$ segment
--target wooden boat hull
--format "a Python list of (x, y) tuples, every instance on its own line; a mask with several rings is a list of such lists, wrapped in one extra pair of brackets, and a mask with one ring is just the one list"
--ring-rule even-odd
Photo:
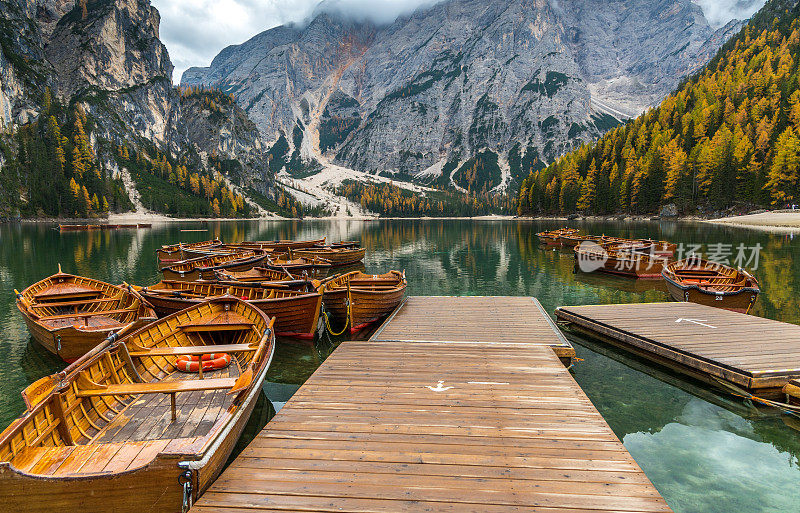
[(734, 311), (741, 313), (747, 313), (755, 302), (759, 292), (750, 289), (728, 294), (722, 293), (715, 294), (713, 292), (700, 290), (695, 288), (688, 288), (682, 287), (672, 280), (665, 278), (667, 289), (670, 295), (675, 301), (684, 302), (691, 302), (709, 306), (721, 308)]
[(161, 271), (165, 280), (191, 281), (206, 280), (212, 281), (217, 279), (216, 271), (240, 272), (247, 271), (261, 264), (266, 257), (266, 252), (255, 256), (238, 259), (234, 259), (218, 264), (213, 264), (213, 257), (209, 258), (209, 263), (205, 262), (206, 258), (201, 259), (195, 264), (189, 266), (185, 266), (180, 263), (162, 268)]
[(95, 328), (91, 327), (69, 326), (55, 330), (48, 330), (29, 316), (22, 308), (19, 308), (32, 337), (38, 344), (68, 363), (72, 363), (104, 341), (111, 334), (122, 330), (131, 331), (150, 323), (156, 319), (150, 317), (133, 320), (128, 323), (115, 323), (107, 327)]
[(266, 250), (270, 250), (274, 253), (281, 253), (286, 252), (289, 250), (297, 250), (311, 248), (325, 244), (326, 238), (321, 239), (298, 241), (283, 240), (275, 241), (246, 241), (239, 244), (243, 247), (254, 248)]
[(148, 307), (130, 290), (93, 279), (63, 273), (59, 272), (28, 287), (17, 295), (16, 305), (33, 339), (50, 352), (70, 363), (83, 355), (106, 339), (111, 333), (137, 329), (155, 320), (155, 313)]
[[(249, 299), (246, 295), (241, 295), (242, 299), (263, 311), (269, 317), (275, 319), (275, 334), (284, 337), (307, 339), (313, 339), (316, 334), (322, 303), (322, 294), (318, 291), (286, 294), (276, 290), (276, 296), (284, 296), (262, 299)], [(140, 292), (153, 307), (160, 318), (201, 303), (205, 301), (205, 297), (192, 298), (160, 294), (144, 288)], [(197, 288), (206, 288), (211, 295), (224, 293), (228, 287), (224, 285), (208, 284)], [(247, 288), (248, 292), (252, 291), (256, 294), (264, 289), (253, 289)], [(235, 294), (244, 294), (234, 287), (231, 291)]]
[(313, 249), (293, 251), (291, 253), (291, 257), (303, 257), (311, 259), (320, 258), (330, 261), (333, 266), (342, 266), (356, 263), (362, 261), (365, 255), (366, 248), (357, 248), (355, 249), (339, 249), (332, 251), (321, 249), (317, 250)]
[(178, 244), (165, 246), (156, 250), (157, 259), (163, 263), (172, 263), (187, 259), (187, 258), (183, 256), (183, 250), (186, 248), (204, 248), (209, 249), (222, 244), (222, 242), (218, 239), (189, 244)]
[(749, 313), (760, 292), (758, 283), (752, 275), (742, 270), (696, 258), (691, 258), (672, 263), (663, 269), (662, 274), (669, 293), (675, 301), (692, 302), (709, 306), (721, 308), (742, 313)]
[(645, 256), (641, 258), (621, 256), (623, 257), (610, 256), (600, 271), (603, 272), (636, 279), (660, 279), (664, 264), (664, 261), (658, 258), (652, 259)]
[[(385, 317), (392, 313), (402, 301), (405, 294), (406, 282), (404, 276), (396, 287), (386, 290), (374, 291), (366, 288), (339, 286), (335, 288), (325, 290), (323, 297), (323, 302), (326, 312), (336, 321), (341, 324), (348, 322), (352, 334)], [(350, 273), (360, 275), (360, 272)]]
[[(275, 342), (265, 316), (231, 296), (214, 300), (160, 322), (165, 328), (143, 329), (118, 342), (111, 340), (60, 373), (39, 380), (22, 393), (29, 410), (0, 433), (0, 497), (4, 510), (26, 512), (81, 511), (105, 513), (178, 512), (184, 498), (183, 475), (191, 485), (190, 500), (196, 500), (219, 475), (241, 435), (254, 408), (273, 355)], [(160, 386), (172, 389), (174, 382), (189, 385), (178, 408), (179, 421), (176, 425), (175, 409), (169, 423), (169, 400), (147, 403), (167, 408), (166, 418), (146, 407), (143, 413), (136, 410), (148, 394), (138, 395), (132, 389), (144, 391), (159, 381), (137, 380), (130, 376), (163, 376), (170, 359), (152, 355), (134, 364), (130, 356), (160, 348), (188, 348), (200, 340), (214, 340), (213, 335), (182, 341), (174, 337), (182, 327), (207, 333), (216, 329), (218, 334), (239, 333), (230, 339), (251, 355), (225, 373), (239, 378), (201, 379), (178, 376), (178, 381), (164, 380)], [(192, 399), (187, 390), (209, 390), (200, 396), (218, 410), (209, 417), (212, 407)], [(103, 392), (104, 387), (128, 387), (127, 391)], [(229, 328), (218, 320), (232, 315)], [(165, 392), (151, 391), (151, 399)], [(205, 385), (216, 380), (224, 383)], [(100, 391), (100, 396), (86, 395)], [(248, 321), (250, 329), (240, 323)]]

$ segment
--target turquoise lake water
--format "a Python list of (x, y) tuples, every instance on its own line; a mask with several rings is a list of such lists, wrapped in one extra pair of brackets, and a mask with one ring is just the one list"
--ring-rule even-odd
[[(14, 303), (13, 292), (55, 272), (59, 262), (65, 271), (115, 283), (153, 284), (160, 279), (154, 252), (162, 244), (220, 238), (227, 241), (319, 238), (358, 240), (368, 249), (364, 264), (371, 274), (393, 269), (406, 270), (410, 295), (535, 295), (549, 312), (562, 305), (663, 301), (669, 299), (662, 283), (573, 273), (573, 257), (567, 252), (539, 247), (534, 233), (562, 225), (556, 222), (455, 220), (385, 221), (305, 221), (186, 223), (155, 225), (152, 229), (59, 233), (52, 225), (16, 224), (0, 225), (0, 381), (0, 426), (4, 427), (25, 409), (19, 392), (32, 381), (63, 368), (62, 362), (32, 342)], [(800, 512), (800, 421), (755, 407), (604, 344), (570, 335), (580, 358), (573, 375), (672, 508), (679, 513)], [(730, 244), (734, 259), (737, 247), (760, 248), (758, 267), (753, 271), (763, 289), (752, 314), (800, 325), (800, 238), (694, 223), (607, 222), (571, 224), (590, 233), (630, 237), (650, 237), (718, 249)], [(325, 336), (314, 345), (280, 341), (260, 403), (244, 437), (253, 436), (334, 349), (338, 341)]]

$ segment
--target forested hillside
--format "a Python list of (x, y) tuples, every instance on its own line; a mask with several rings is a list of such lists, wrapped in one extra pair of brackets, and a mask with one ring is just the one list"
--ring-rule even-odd
[(47, 88), (42, 103), (42, 110), (38, 120), (22, 126), (13, 136), (0, 138), (0, 201), (0, 215), (19, 214), (26, 216), (101, 216), (108, 213), (131, 210), (133, 206), (126, 192), (122, 180), (111, 176), (93, 150), (87, 135), (95, 124), (87, 115), (79, 103), (69, 110), (56, 101)]
[(618, 212), (644, 213), (655, 212), (664, 204), (675, 203), (681, 212), (709, 212), (740, 205), (746, 208), (756, 205), (780, 207), (800, 201), (800, 38), (797, 0), (770, 0), (741, 33), (727, 43), (703, 71), (687, 80), (657, 108), (612, 131), (595, 143), (584, 145), (543, 170), (532, 172), (521, 184), (518, 211), (523, 214), (581, 211), (587, 213), (604, 214)]

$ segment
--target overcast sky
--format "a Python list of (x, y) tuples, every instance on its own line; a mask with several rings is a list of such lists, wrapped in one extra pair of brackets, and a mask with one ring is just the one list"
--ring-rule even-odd
[[(302, 22), (310, 18), (320, 4), (320, 0), (151, 0), (161, 14), (160, 38), (167, 47), (172, 61), (176, 67), (173, 79), (176, 83), (185, 69), (192, 66), (207, 66), (218, 52), (226, 46), (243, 42), (256, 34), (273, 27), (290, 22)], [(409, 13), (422, 5), (430, 5), (442, 0), (325, 0), (328, 9), (334, 8), (359, 18), (367, 18), (380, 23), (392, 22), (398, 15)], [(740, 19), (747, 18), (763, 4), (765, 0), (693, 0), (703, 8), (712, 26), (716, 28), (735, 18)]]

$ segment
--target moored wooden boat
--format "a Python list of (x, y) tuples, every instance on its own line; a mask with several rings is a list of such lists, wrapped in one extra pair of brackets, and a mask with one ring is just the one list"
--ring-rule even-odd
[(68, 362), (72, 362), (94, 348), (112, 333), (123, 329), (132, 330), (155, 320), (155, 313), (135, 294), (126, 289), (97, 280), (64, 273), (59, 268), (57, 273), (26, 288), (21, 293), (17, 292), (16, 304), (25, 321), (31, 335), (40, 345)]
[(330, 269), (333, 265), (330, 261), (323, 258), (316, 257), (312, 258), (301, 257), (291, 258), (287, 256), (280, 256), (272, 257), (268, 256), (263, 265), (264, 268), (277, 271), (287, 271), (293, 274), (298, 274), (303, 272), (307, 272), (314, 276), (324, 276)]
[(560, 243), (559, 238), (564, 235), (574, 235), (578, 234), (579, 230), (570, 228), (563, 228), (555, 230), (540, 232), (536, 234), (538, 238), (540, 243), (547, 245), (559, 245)]
[(558, 237), (558, 243), (565, 248), (573, 248), (582, 243), (583, 242), (594, 242), (599, 243), (605, 240), (605, 236), (580, 235), (576, 232), (574, 233), (561, 233)]
[(188, 259), (183, 256), (183, 248), (209, 248), (223, 244), (219, 239), (214, 239), (212, 240), (204, 241), (188, 244), (179, 243), (177, 244), (163, 246), (156, 251), (158, 260), (163, 263), (172, 263)]
[(662, 275), (667, 285), (668, 293), (677, 301), (692, 302), (745, 313), (749, 312), (756, 300), (760, 291), (757, 280), (747, 271), (697, 258), (690, 258), (684, 260), (673, 262), (664, 267)]
[(405, 273), (393, 270), (387, 273), (378, 275), (371, 275), (356, 271), (344, 274), (326, 283), (324, 292), (323, 301), (326, 311), (340, 324), (349, 323), (351, 333), (355, 332), (392, 313), (397, 306), (402, 302), (407, 284)]
[(137, 291), (151, 304), (159, 316), (165, 316), (205, 301), (208, 297), (229, 294), (246, 301), (261, 310), (268, 316), (275, 319), (275, 334), (282, 336), (309, 339), (315, 336), (322, 302), (322, 286), (320, 282), (308, 282), (307, 290), (301, 291), (277, 288), (267, 288), (242, 284), (236, 285), (165, 280), (154, 285), (146, 287), (136, 287)]
[(59, 231), (80, 231), (97, 230), (101, 229), (101, 225), (95, 224), (59, 224)]
[[(222, 470), (254, 407), (276, 346), (269, 321), (262, 312), (242, 301), (229, 296), (214, 299), (161, 320), (117, 341), (113, 337), (60, 373), (40, 379), (22, 392), (28, 410), (0, 434), (0, 499), (6, 512), (50, 513), (54, 510), (104, 513), (179, 512), (182, 504), (197, 499)], [(223, 353), (229, 358), (227, 367), (196, 373), (177, 372), (177, 358)]]
[(287, 252), (289, 250), (310, 248), (325, 244), (326, 238), (321, 239), (305, 240), (296, 241), (290, 240), (260, 241), (246, 241), (235, 244), (245, 248), (253, 248), (271, 251), (277, 253)]
[(617, 242), (594, 244), (580, 244), (574, 248), (577, 268), (585, 272), (599, 271), (639, 279), (656, 279), (661, 277), (661, 271), (668, 260), (668, 256), (652, 253), (653, 244), (649, 242), (631, 241), (629, 242)]
[(232, 285), (238, 285), (243, 283), (250, 284), (258, 284), (262, 286), (269, 286), (273, 287), (280, 286), (294, 289), (300, 287), (304, 286), (309, 283), (309, 279), (301, 273), (295, 274), (285, 270), (280, 270), (268, 269), (262, 266), (257, 266), (245, 271), (236, 271), (220, 270), (216, 272), (216, 282)]
[(251, 250), (204, 257), (177, 262), (161, 269), (164, 279), (173, 280), (195, 281), (200, 279), (211, 280), (216, 279), (216, 271), (224, 270), (229, 271), (246, 271), (262, 263), (266, 256), (266, 252), (259, 250)]
[(340, 266), (352, 264), (362, 261), (365, 255), (366, 250), (363, 248), (358, 248), (344, 247), (340, 248), (326, 247), (317, 247), (313, 248), (298, 250), (292, 250), (288, 253), (290, 258), (324, 259), (328, 261), (334, 266)]

